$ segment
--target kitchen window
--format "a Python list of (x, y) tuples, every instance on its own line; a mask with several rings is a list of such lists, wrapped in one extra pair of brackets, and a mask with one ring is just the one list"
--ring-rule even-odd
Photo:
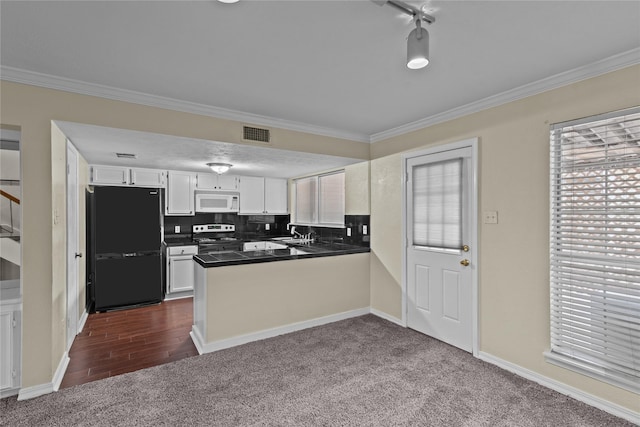
[(294, 180), (294, 195), (295, 223), (301, 225), (313, 225), (335, 227), (340, 227), (344, 226), (345, 205), (345, 176), (344, 170), (302, 178)]
[(551, 348), (545, 357), (550, 362), (637, 393), (640, 389), (640, 107), (627, 110), (554, 125), (551, 130), (550, 300)]

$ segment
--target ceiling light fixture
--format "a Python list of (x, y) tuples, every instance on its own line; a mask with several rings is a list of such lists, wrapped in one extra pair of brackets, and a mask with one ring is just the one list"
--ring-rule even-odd
[(223, 163), (207, 163), (207, 166), (211, 168), (211, 170), (217, 173), (218, 174), (222, 174), (228, 171), (232, 166), (231, 164)]
[(217, 0), (222, 3), (226, 3), (230, 4), (231, 3), (235, 3), (239, 1), (240, 0)]
[(422, 20), (431, 25), (435, 21), (435, 17), (431, 16), (409, 4), (399, 0), (371, 0), (376, 4), (381, 5), (388, 4), (398, 9), (404, 13), (412, 16), (415, 22), (416, 28), (409, 33), (407, 45), (407, 67), (411, 69), (420, 69), (425, 67), (429, 62), (429, 32), (421, 26)]

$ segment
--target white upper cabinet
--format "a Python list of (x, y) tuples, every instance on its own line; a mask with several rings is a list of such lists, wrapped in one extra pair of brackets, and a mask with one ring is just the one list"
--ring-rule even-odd
[(194, 202), (195, 204), (195, 187), (196, 175), (195, 173), (176, 171), (169, 171), (167, 174), (167, 188), (165, 200), (165, 215), (195, 215)]
[(264, 178), (265, 195), (264, 199), (265, 209), (265, 213), (270, 214), (288, 214), (288, 188), (286, 179), (274, 178)]
[(233, 175), (228, 175), (224, 174), (220, 175), (213, 173), (198, 173), (196, 180), (196, 190), (209, 190), (232, 191), (238, 191), (238, 177)]
[(240, 201), (239, 214), (264, 214), (264, 178), (258, 177), (248, 177), (242, 176), (239, 180)]
[(162, 170), (148, 169), (134, 168), (130, 168), (130, 185), (134, 186), (143, 187), (165, 187), (166, 179), (166, 171)]
[(164, 188), (166, 181), (166, 172), (162, 170), (139, 168), (132, 168), (113, 166), (92, 165), (90, 168), (90, 184), (97, 185), (105, 185), (126, 186)]
[(240, 203), (240, 214), (288, 214), (288, 201), (287, 180), (279, 178), (245, 177), (239, 177)]
[(129, 184), (129, 168), (124, 167), (104, 166), (94, 165), (90, 167), (90, 184), (109, 185), (119, 185), (121, 186)]

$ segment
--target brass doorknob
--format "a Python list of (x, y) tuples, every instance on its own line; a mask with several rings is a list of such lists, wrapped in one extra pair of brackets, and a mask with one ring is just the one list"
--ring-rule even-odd
[(463, 245), (462, 247), (462, 251), (467, 252), (471, 249), (470, 248), (468, 245)]
[(468, 259), (464, 259), (460, 261), (460, 263), (461, 265), (467, 267), (465, 266), (469, 266), (470, 263)]

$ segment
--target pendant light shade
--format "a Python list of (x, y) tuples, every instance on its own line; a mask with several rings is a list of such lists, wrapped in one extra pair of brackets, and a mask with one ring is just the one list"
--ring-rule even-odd
[(218, 174), (222, 174), (228, 171), (232, 166), (231, 164), (223, 163), (207, 163), (207, 166), (209, 166), (211, 170), (217, 173)]
[(408, 39), (407, 50), (407, 67), (411, 69), (418, 69), (423, 68), (429, 64), (429, 34), (427, 30), (423, 28), (418, 24), (416, 28), (410, 32)]

